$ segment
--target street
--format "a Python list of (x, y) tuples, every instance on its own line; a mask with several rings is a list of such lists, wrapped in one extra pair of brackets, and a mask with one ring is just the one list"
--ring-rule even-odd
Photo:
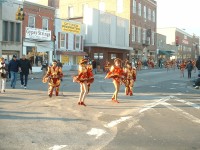
[(79, 94), (79, 84), (73, 83), (71, 75), (65, 76), (60, 88), (60, 95), (49, 98), (47, 94), (47, 84), (42, 83), (40, 78), (29, 79), (28, 85), (26, 90), (20, 87), (20, 81), (17, 81), (16, 89), (11, 89), (8, 81), (6, 93), (0, 93), (0, 150), (163, 150), (200, 150), (200, 98), (200, 89), (193, 89), (191, 80), (197, 77), (197, 72), (192, 74), (192, 79), (188, 79), (185, 71), (185, 78), (180, 78), (180, 74), (179, 70), (171, 70), (167, 72), (165, 69), (151, 69), (138, 72), (133, 96), (125, 96), (124, 91), (124, 85), (121, 86), (118, 99), (120, 103), (112, 103), (111, 98), (114, 88), (111, 79), (104, 79), (105, 74), (95, 74), (95, 82), (91, 85), (91, 89), (85, 100), (86, 107), (77, 105)]

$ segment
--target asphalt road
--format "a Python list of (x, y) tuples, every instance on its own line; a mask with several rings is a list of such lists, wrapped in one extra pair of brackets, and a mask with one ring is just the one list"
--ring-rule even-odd
[[(157, 150), (166, 149), (179, 150), (195, 150), (200, 149), (200, 98), (200, 90), (193, 89), (191, 80), (184, 78), (180, 78), (179, 71), (169, 71), (157, 69), (155, 70), (143, 70), (138, 73), (133, 96), (125, 96), (124, 91), (124, 86), (121, 87), (119, 95), (119, 104), (111, 103), (111, 97), (114, 90), (112, 81), (108, 79), (104, 79), (105, 74), (99, 74), (95, 75), (95, 81), (92, 85), (91, 90), (86, 99), (86, 107), (77, 105), (79, 93), (79, 85), (73, 82), (70, 76), (65, 77), (60, 88), (60, 94), (58, 97), (54, 96), (50, 99), (47, 95), (47, 84), (43, 84), (40, 79), (29, 80), (27, 91), (20, 87), (19, 81), (15, 89), (9, 89), (9, 81), (8, 83), (6, 93), (0, 94), (0, 150), (79, 150)], [(198, 75), (193, 73), (193, 78)]]

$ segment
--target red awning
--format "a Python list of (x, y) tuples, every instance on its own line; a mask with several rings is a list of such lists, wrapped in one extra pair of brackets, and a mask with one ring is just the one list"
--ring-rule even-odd
[(85, 56), (89, 55), (85, 52), (81, 52), (79, 51), (77, 52), (73, 51), (75, 52), (69, 51), (56, 51), (56, 54), (59, 55), (67, 55), (80, 56)]

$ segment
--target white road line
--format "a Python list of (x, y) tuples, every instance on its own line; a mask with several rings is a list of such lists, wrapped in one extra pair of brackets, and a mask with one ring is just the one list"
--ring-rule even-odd
[(200, 119), (186, 112), (181, 109), (174, 106), (168, 103), (164, 102), (161, 103), (161, 104), (170, 109), (176, 112), (179, 112), (181, 116), (182, 115), (184, 117), (185, 117), (195, 123), (196, 123), (200, 124)]
[(150, 109), (156, 106), (161, 104), (161, 103), (166, 101), (174, 97), (172, 96), (169, 96), (165, 97), (155, 102), (144, 106), (143, 109), (142, 109), (138, 112), (141, 113)]
[(197, 109), (200, 109), (200, 105), (190, 102), (188, 102), (184, 100), (182, 100), (176, 99), (176, 101), (186, 104), (193, 107)]
[(49, 150), (61, 150), (63, 148), (67, 147), (67, 145), (54, 145), (54, 146), (49, 148)]
[(97, 139), (101, 136), (106, 133), (106, 131), (102, 129), (92, 128), (91, 130), (86, 133), (89, 135), (95, 135), (96, 136), (96, 140)]
[(121, 117), (120, 119), (112, 121), (109, 123), (105, 125), (104, 126), (108, 128), (114, 127), (115, 126), (122, 122), (123, 122), (130, 119), (131, 118), (133, 117), (131, 116), (127, 116), (125, 117)]

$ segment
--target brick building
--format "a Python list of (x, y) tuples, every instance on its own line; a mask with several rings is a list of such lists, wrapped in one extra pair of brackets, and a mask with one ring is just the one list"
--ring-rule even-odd
[(35, 71), (39, 71), (41, 67), (40, 67), (43, 62), (46, 61), (49, 63), (51, 63), (54, 56), (53, 57), (54, 47), (54, 41), (53, 37), (54, 33), (54, 19), (55, 9), (52, 7), (41, 5), (38, 4), (25, 1), (23, 4), (23, 10), (25, 14), (22, 27), (23, 48), (23, 54), (27, 55), (30, 59), (34, 67)]
[(179, 29), (175, 27), (172, 27), (168, 28), (159, 28), (157, 29), (158, 33), (165, 35), (167, 39), (166, 38), (166, 42), (167, 44), (176, 45), (177, 47), (177, 58), (180, 59), (196, 59), (198, 57), (199, 53), (199, 37), (194, 36), (196, 35), (191, 35), (186, 32), (183, 30)]

